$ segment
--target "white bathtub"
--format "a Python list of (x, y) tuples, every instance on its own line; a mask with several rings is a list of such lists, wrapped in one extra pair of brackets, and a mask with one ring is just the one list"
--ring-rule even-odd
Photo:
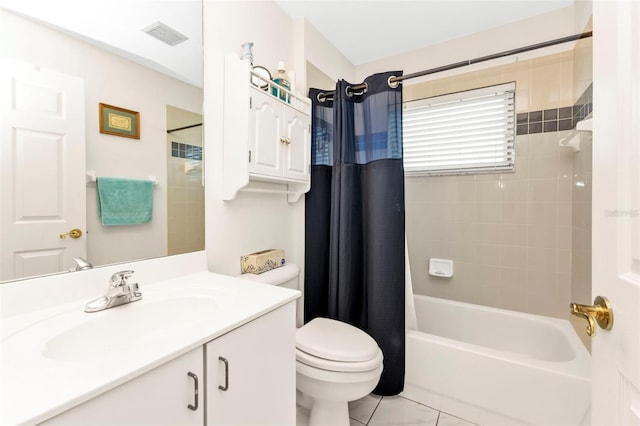
[(588, 424), (590, 407), (590, 355), (579, 340), (568, 321), (423, 296), (415, 295), (415, 301), (418, 331), (410, 329), (407, 334), (405, 388), (403, 396), (431, 407), (454, 414), (481, 425), (505, 424), (564, 425)]

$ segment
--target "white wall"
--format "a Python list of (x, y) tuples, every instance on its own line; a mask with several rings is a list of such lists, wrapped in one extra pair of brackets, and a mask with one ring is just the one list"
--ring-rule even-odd
[(301, 19), (295, 23), (303, 27), (304, 35), (304, 57), (317, 68), (334, 80), (343, 79), (357, 84), (354, 65), (325, 38), (315, 27), (305, 20)]
[[(86, 169), (95, 171), (98, 176), (122, 177), (144, 179), (149, 175), (156, 175), (160, 183), (154, 192), (153, 221), (145, 225), (105, 227), (100, 224), (97, 214), (96, 187), (87, 188), (87, 226), (88, 258), (95, 266), (135, 259), (163, 256), (167, 254), (167, 179), (166, 136), (165, 117), (167, 104), (196, 112), (202, 112), (202, 90), (194, 87), (48, 28), (4, 11), (0, 11), (0, 25), (4, 39), (0, 46), (0, 55), (9, 57), (83, 78), (85, 82), (85, 105), (87, 157)], [(98, 106), (101, 102), (140, 112), (141, 136), (140, 140), (107, 135), (99, 133)]]
[[(304, 266), (304, 197), (294, 204), (289, 204), (284, 195), (245, 193), (240, 192), (236, 199), (222, 202), (221, 195), (222, 166), (223, 80), (224, 55), (230, 52), (242, 53), (241, 45), (249, 40), (253, 42), (254, 65), (263, 65), (274, 73), (278, 60), (284, 60), (289, 74), (294, 78), (296, 91), (305, 92), (306, 60), (322, 66), (323, 71), (331, 76), (352, 77), (353, 69), (347, 60), (303, 20), (294, 21), (272, 1), (226, 1), (204, 0), (204, 38), (205, 86), (204, 103), (206, 168), (205, 172), (206, 242), (209, 270), (229, 275), (240, 274), (240, 255), (268, 248), (283, 248), (288, 262)], [(227, 164), (223, 167), (233, 167)]]

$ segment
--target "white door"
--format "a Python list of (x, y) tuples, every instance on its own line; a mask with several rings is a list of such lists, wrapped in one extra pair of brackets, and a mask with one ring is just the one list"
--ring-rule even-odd
[[(72, 267), (72, 258), (78, 256), (86, 257), (86, 213), (84, 86), (83, 79), (0, 57), (0, 280), (8, 280), (63, 271)], [(76, 227), (84, 234), (79, 238), (59, 237)]]
[(597, 425), (640, 425), (640, 24), (640, 1), (593, 1), (594, 47), (593, 205), (593, 274), (592, 295), (607, 297), (611, 302), (614, 318), (613, 328), (609, 331), (598, 329), (592, 340), (592, 424)]

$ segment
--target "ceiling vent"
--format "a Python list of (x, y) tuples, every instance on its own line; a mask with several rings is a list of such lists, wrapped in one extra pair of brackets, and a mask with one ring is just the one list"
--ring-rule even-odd
[(154, 23), (143, 29), (143, 33), (144, 32), (157, 39), (171, 46), (174, 46), (189, 39), (187, 37), (170, 27), (163, 23), (159, 21)]

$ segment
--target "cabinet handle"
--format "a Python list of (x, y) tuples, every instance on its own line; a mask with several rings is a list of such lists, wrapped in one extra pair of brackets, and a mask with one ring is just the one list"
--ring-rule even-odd
[(198, 379), (197, 375), (191, 372), (189, 372), (186, 374), (194, 380), (194, 399), (195, 405), (189, 404), (188, 403), (188, 408), (193, 411), (197, 411), (199, 403), (199, 390)]
[(280, 138), (281, 143), (290, 144), (290, 139), (286, 137), (284, 137), (284, 136)]
[(221, 356), (220, 355), (218, 359), (224, 363), (225, 371), (225, 382), (224, 386), (218, 386), (218, 389), (223, 391), (227, 391), (229, 388), (229, 361), (225, 358)]

